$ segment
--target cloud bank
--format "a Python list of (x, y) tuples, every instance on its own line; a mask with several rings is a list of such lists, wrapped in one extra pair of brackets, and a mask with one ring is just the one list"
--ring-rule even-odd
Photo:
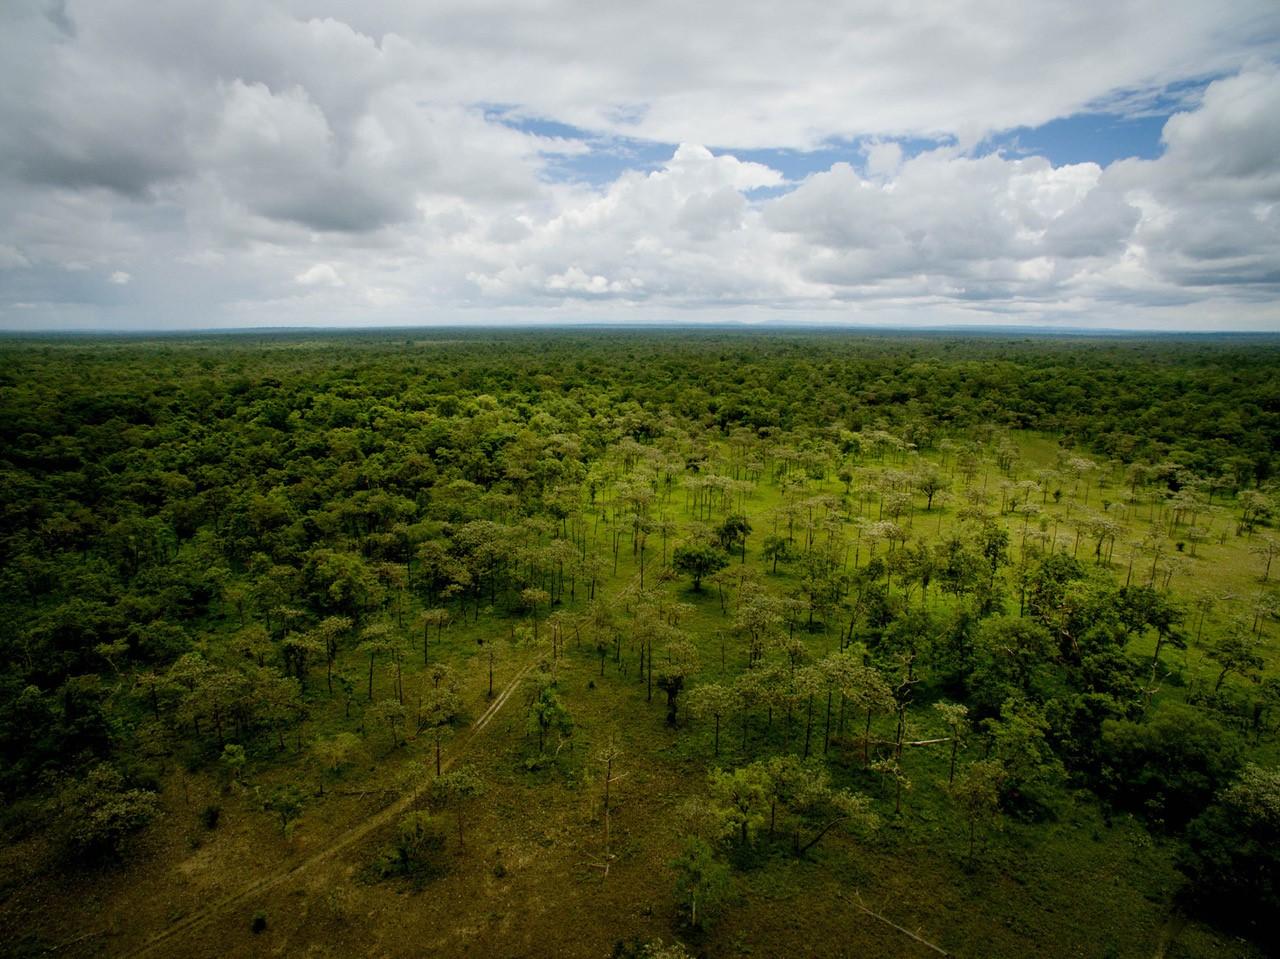
[[(1280, 329), (1280, 14), (1271, 1), (1071, 4), (922, 3), (887, 14), (880, 4), (621, 4), (176, 2), (18, 2), (0, 10), (0, 327), (32, 329), (490, 322), (745, 320), (919, 324), (1011, 322), (1161, 328)], [(1152, 157), (1072, 164), (985, 147), (995, 134), (1088, 111), (1168, 117)], [(788, 175), (787, 155), (839, 148), (843, 158), (805, 176)], [(637, 143), (659, 152), (659, 162), (636, 159)]]

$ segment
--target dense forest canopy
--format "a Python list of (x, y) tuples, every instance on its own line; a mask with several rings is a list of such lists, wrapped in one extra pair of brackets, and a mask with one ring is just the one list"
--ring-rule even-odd
[[(916, 846), (951, 850), (930, 868), (970, 918), (938, 934), (957, 954), (976, 954), (1008, 895), (981, 885), (994, 866), (1096, 843), (1098, 863), (1140, 841), (1153, 849), (1123, 866), (1156, 925), (1173, 908), (1194, 918), (1187, 955), (1242, 932), (1265, 945), (1257, 911), (1276, 906), (1277, 765), (1275, 470), (1280, 449), (1280, 341), (1262, 336), (1147, 338), (685, 330), (476, 331), (436, 330), (0, 340), (0, 783), (8, 852), (24, 880), (70, 871), (109, 885), (127, 869), (158, 884), (181, 836), (222, 856), (225, 815), (275, 838), (261, 848), (291, 863), (294, 829), (340, 832), (363, 817), (395, 811), (354, 895), (376, 898), (384, 881), (426, 889), (479, 881), (441, 855), (500, 844), (503, 803), (540, 802), (589, 838), (601, 888), (632, 882), (670, 906), (611, 924), (596, 944), (680, 934), (710, 954), (736, 954), (715, 915), (735, 910), (790, 858), (832, 875), (899, 883)], [(15, 882), (4, 889), (0, 915), (38, 951), (58, 938)], [(1045, 949), (1062, 930), (1041, 917), (1005, 923), (990, 955)], [(653, 797), (646, 840), (612, 833), (617, 793)], [(81, 944), (92, 955), (143, 947), (164, 922), (127, 928)], [(480, 735), (501, 709), (525, 716), (496, 746)], [(1114, 920), (1110, 941), (1122, 952), (1151, 929)], [(1056, 893), (1079, 894), (1051, 869), (1037, 880)], [(755, 933), (777, 947), (780, 930), (759, 917)], [(274, 934), (257, 915), (239, 934)], [(651, 942), (618, 954), (660, 954)]]

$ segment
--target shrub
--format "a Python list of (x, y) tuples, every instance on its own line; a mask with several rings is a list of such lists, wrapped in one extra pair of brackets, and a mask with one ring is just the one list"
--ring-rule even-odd
[(218, 804), (208, 804), (202, 810), (200, 816), (201, 824), (208, 830), (213, 830), (218, 826), (220, 818), (221, 808)]
[(378, 873), (383, 879), (401, 876), (420, 881), (430, 878), (442, 871), (441, 854), (446, 846), (446, 830), (441, 818), (424, 811), (416, 811), (405, 814), (398, 823), (393, 844), (383, 852), (375, 864)]
[(91, 768), (83, 779), (71, 781), (64, 786), (53, 803), (55, 831), (66, 855), (75, 858), (90, 859), (117, 858), (122, 855), (128, 838), (151, 822), (160, 811), (157, 796), (148, 790), (129, 788), (121, 773), (112, 766), (100, 764)]
[(1262, 938), (1270, 947), (1280, 945), (1280, 936), (1265, 917), (1275, 915), (1280, 906), (1280, 770), (1249, 765), (1187, 829), (1185, 850), (1178, 856), (1178, 865), (1191, 882), (1187, 897), (1210, 918)]
[(1147, 815), (1179, 828), (1198, 815), (1239, 765), (1239, 740), (1210, 717), (1190, 707), (1179, 704), (1167, 704), (1141, 722), (1105, 719), (1102, 726), (1102, 787), (1116, 804)]

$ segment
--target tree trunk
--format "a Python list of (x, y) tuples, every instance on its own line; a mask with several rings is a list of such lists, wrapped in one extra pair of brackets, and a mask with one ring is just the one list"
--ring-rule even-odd
[(832, 701), (833, 693), (829, 687), (828, 691), (825, 720), (823, 749), (824, 755), (828, 752), (831, 727)]
[(869, 765), (870, 728), (872, 717), (872, 710), (868, 708), (864, 732), (864, 769)]
[(813, 692), (808, 695), (806, 722), (805, 739), (803, 754), (802, 758), (808, 759), (810, 751), (812, 724), (813, 698)]

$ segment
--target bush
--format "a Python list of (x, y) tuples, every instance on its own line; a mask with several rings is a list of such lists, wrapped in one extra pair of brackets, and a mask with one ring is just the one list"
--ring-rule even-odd
[(416, 811), (405, 814), (398, 823), (394, 842), (379, 858), (374, 866), (382, 878), (401, 876), (420, 881), (433, 877), (442, 871), (441, 855), (446, 845), (446, 830), (441, 818), (424, 811)]
[(255, 935), (264, 931), (267, 927), (267, 916), (264, 910), (259, 910), (251, 917), (250, 929)]
[(1209, 918), (1260, 937), (1264, 943), (1273, 947), (1280, 945), (1280, 939), (1270, 919), (1280, 907), (1280, 770), (1249, 765), (1187, 829), (1185, 850), (1178, 856), (1178, 865), (1191, 882), (1187, 898)]
[(1102, 726), (1102, 788), (1117, 805), (1145, 814), (1172, 827), (1181, 827), (1200, 813), (1239, 765), (1239, 739), (1204, 713), (1180, 704), (1167, 704), (1141, 722), (1105, 720)]
[(264, 810), (275, 813), (279, 818), (281, 834), (287, 838), (291, 837), (298, 820), (302, 813), (306, 800), (306, 793), (297, 784), (287, 783), (276, 786), (263, 805)]
[(221, 808), (218, 804), (208, 804), (202, 810), (200, 816), (201, 824), (208, 830), (213, 830), (218, 826), (220, 818)]
[(112, 766), (100, 764), (91, 768), (83, 779), (69, 782), (61, 790), (53, 803), (55, 831), (65, 854), (72, 858), (87, 859), (117, 858), (122, 855), (128, 838), (151, 822), (159, 812), (158, 798), (153, 792), (128, 787), (122, 774)]

